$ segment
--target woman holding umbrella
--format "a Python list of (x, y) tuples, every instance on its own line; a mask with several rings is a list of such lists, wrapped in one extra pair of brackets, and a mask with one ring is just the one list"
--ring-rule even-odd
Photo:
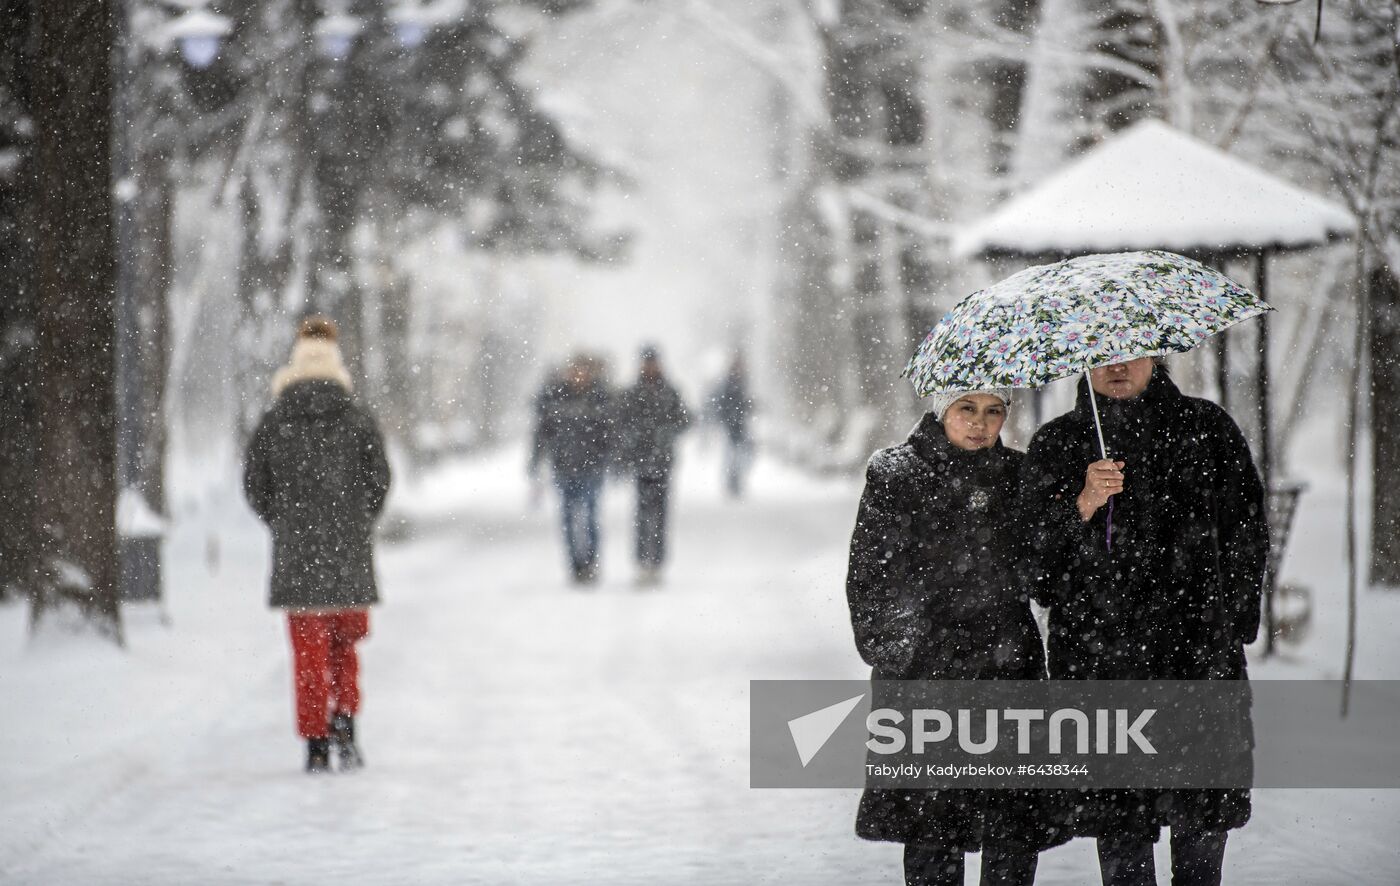
[[(1048, 668), (1054, 679), (1119, 680), (1247, 680), (1244, 648), (1259, 632), (1261, 591), (1268, 541), (1262, 487), (1244, 437), (1230, 416), (1215, 403), (1181, 394), (1158, 358), (1140, 358), (1093, 369), (1080, 385), (1077, 407), (1039, 429), (1031, 442), (1023, 472), (1031, 541), (1038, 560), (1037, 601), (1049, 607)], [(1247, 790), (1095, 791), (1085, 797), (1075, 832), (1096, 837), (1105, 886), (1135, 886), (1156, 883), (1152, 848), (1161, 826), (1170, 825), (1173, 884), (1220, 884), (1227, 831), (1244, 825), (1251, 813)], [(1101, 459), (1096, 424), (1113, 459)], [(1099, 422), (1095, 421), (1092, 395), (1098, 395)]]
[[(1021, 454), (1004, 446), (999, 437), (1011, 401), (1009, 388), (934, 395), (931, 408), (904, 444), (881, 451), (872, 456), (851, 542), (847, 591), (856, 644), (876, 680), (1045, 679), (1044, 653), (1017, 567), (1023, 559), (1022, 533), (1015, 524)], [(1044, 792), (957, 790), (918, 791), (868, 788), (861, 799), (856, 828), (862, 838), (904, 843), (905, 880), (910, 885), (962, 884), (965, 852), (982, 850), (982, 883), (1015, 886), (1033, 883), (1039, 850), (1063, 841)]]

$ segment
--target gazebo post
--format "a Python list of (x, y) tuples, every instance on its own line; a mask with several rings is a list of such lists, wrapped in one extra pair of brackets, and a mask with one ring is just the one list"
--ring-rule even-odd
[[(1271, 411), (1269, 396), (1270, 381), (1269, 368), (1269, 318), (1267, 310), (1257, 318), (1259, 331), (1257, 376), (1259, 421), (1259, 446), (1258, 461), (1266, 506), (1272, 491)], [(1269, 574), (1266, 560), (1266, 570), (1264, 578), (1264, 603), (1263, 620), (1265, 632), (1265, 656), (1273, 655), (1275, 651), (1275, 631), (1274, 598), (1275, 576)], [(1267, 250), (1261, 249), (1257, 255), (1255, 278), (1257, 294), (1262, 300), (1267, 301)]]
[[(1271, 475), (1272, 462), (1271, 441), (1271, 411), (1269, 403), (1270, 376), (1269, 363), (1269, 311), (1259, 315), (1258, 368), (1257, 374), (1260, 439), (1259, 463), (1261, 476), (1267, 490)], [(1257, 255), (1256, 276), (1256, 287), (1259, 298), (1267, 302), (1267, 253), (1262, 251)]]

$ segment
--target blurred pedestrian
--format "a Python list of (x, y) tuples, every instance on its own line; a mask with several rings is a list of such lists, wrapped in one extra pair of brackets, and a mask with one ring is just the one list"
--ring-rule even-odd
[[(870, 461), (850, 548), (847, 591), (854, 636), (862, 659), (873, 668), (872, 680), (1045, 680), (1045, 658), (1020, 566), (1024, 556), (1018, 501), (1020, 453), (1004, 446), (999, 437), (1011, 400), (1009, 388), (940, 395), (904, 444), (877, 452)], [(903, 842), (905, 879), (907, 886), (960, 886), (964, 878), (964, 853), (981, 850), (983, 886), (1029, 886), (1033, 881), (1040, 850), (1069, 839), (1058, 793), (1022, 790), (905, 790), (871, 787), (862, 796), (855, 830), (864, 839)]]
[(560, 500), (563, 535), (573, 582), (589, 585), (597, 580), (599, 537), (597, 510), (607, 464), (613, 445), (611, 398), (602, 380), (599, 361), (579, 353), (572, 358), (559, 379), (548, 379), (535, 400), (535, 424), (529, 473), (537, 478), (545, 460), (549, 461)]
[(334, 321), (318, 315), (303, 320), (288, 364), (277, 371), (273, 381), (274, 404), (262, 418), (247, 449), (244, 470), (244, 493), (253, 510), (271, 528), (273, 547), (270, 606), (287, 611), (293, 658), (297, 730), (307, 742), (307, 772), (328, 772), (333, 748), (337, 751), (341, 770), (359, 768), (364, 762), (355, 740), (354, 718), (360, 705), (356, 643), (369, 634), (368, 607), (378, 602), (371, 534), (390, 487), (390, 473), (380, 433), (372, 416), (351, 398), (349, 374), (341, 360)]
[(752, 455), (752, 442), (750, 434), (750, 417), (755, 405), (748, 392), (748, 378), (742, 354), (735, 354), (725, 377), (711, 395), (709, 407), (711, 415), (723, 430), (725, 436), (724, 475), (725, 488), (731, 497), (741, 497), (748, 468)]
[(678, 392), (664, 376), (657, 349), (649, 346), (641, 350), (641, 365), (637, 382), (619, 395), (617, 414), (626, 463), (636, 478), (637, 498), (634, 524), (639, 584), (650, 585), (658, 582), (665, 557), (666, 522), (670, 482), (676, 438), (690, 425), (690, 416)]

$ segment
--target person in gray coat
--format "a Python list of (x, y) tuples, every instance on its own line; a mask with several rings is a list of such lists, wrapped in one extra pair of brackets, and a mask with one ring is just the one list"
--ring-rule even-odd
[(245, 456), (244, 491), (250, 506), (271, 530), (274, 550), (269, 605), (287, 612), (292, 645), (298, 733), (307, 741), (307, 771), (328, 771), (333, 744), (338, 750), (341, 769), (359, 768), (364, 762), (354, 739), (354, 717), (360, 704), (356, 642), (368, 635), (368, 607), (378, 602), (371, 535), (391, 482), (382, 438), (373, 418), (351, 398), (349, 375), (340, 359), (334, 322), (319, 316), (303, 321), (289, 364), (278, 371), (273, 384), (276, 399), (255, 430)]
[(648, 345), (641, 351), (641, 366), (637, 382), (618, 396), (619, 433), (624, 443), (624, 458), (637, 483), (637, 499), (634, 524), (636, 540), (635, 552), (638, 565), (638, 583), (645, 586), (658, 583), (665, 556), (666, 523), (670, 483), (676, 439), (690, 425), (690, 416), (680, 395), (665, 377), (656, 348)]

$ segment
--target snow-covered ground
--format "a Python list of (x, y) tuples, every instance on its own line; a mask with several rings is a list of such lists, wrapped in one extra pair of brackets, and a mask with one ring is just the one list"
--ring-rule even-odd
[[(748, 788), (748, 680), (760, 678), (859, 678), (865, 674), (850, 642), (842, 579), (858, 484), (813, 480), (761, 461), (748, 499), (733, 503), (719, 494), (717, 453), (694, 446), (686, 453), (674, 510), (673, 557), (663, 589), (634, 588), (626, 534), (628, 499), (620, 487), (608, 492), (603, 581), (586, 593), (567, 586), (550, 500), (532, 510), (518, 450), (442, 467), (423, 481), (396, 489), (393, 518), (412, 530), (379, 548), (383, 604), (362, 651), (365, 703), (359, 723), (369, 768), (352, 776), (308, 777), (300, 771), (304, 747), (293, 733), (285, 626), (264, 604), (267, 540), (230, 487), (179, 517), (167, 550), (166, 625), (151, 608), (129, 610), (125, 652), (75, 637), (28, 642), (22, 607), (0, 609), (0, 882), (29, 884), (352, 883), (702, 884), (899, 882), (899, 846), (861, 842), (852, 835), (856, 791)], [(1226, 881), (1241, 884), (1400, 883), (1400, 791), (1260, 791), (1252, 824), (1231, 837)], [(1340, 495), (1314, 487), (1301, 514), (1286, 578), (1312, 588), (1315, 617), (1302, 645), (1254, 668), (1256, 678), (1332, 677), (1340, 673), (1344, 578)], [(1400, 679), (1400, 594), (1364, 596), (1359, 677)], [(1044, 854), (1038, 883), (1097, 883), (1092, 845), (1078, 841)]]

